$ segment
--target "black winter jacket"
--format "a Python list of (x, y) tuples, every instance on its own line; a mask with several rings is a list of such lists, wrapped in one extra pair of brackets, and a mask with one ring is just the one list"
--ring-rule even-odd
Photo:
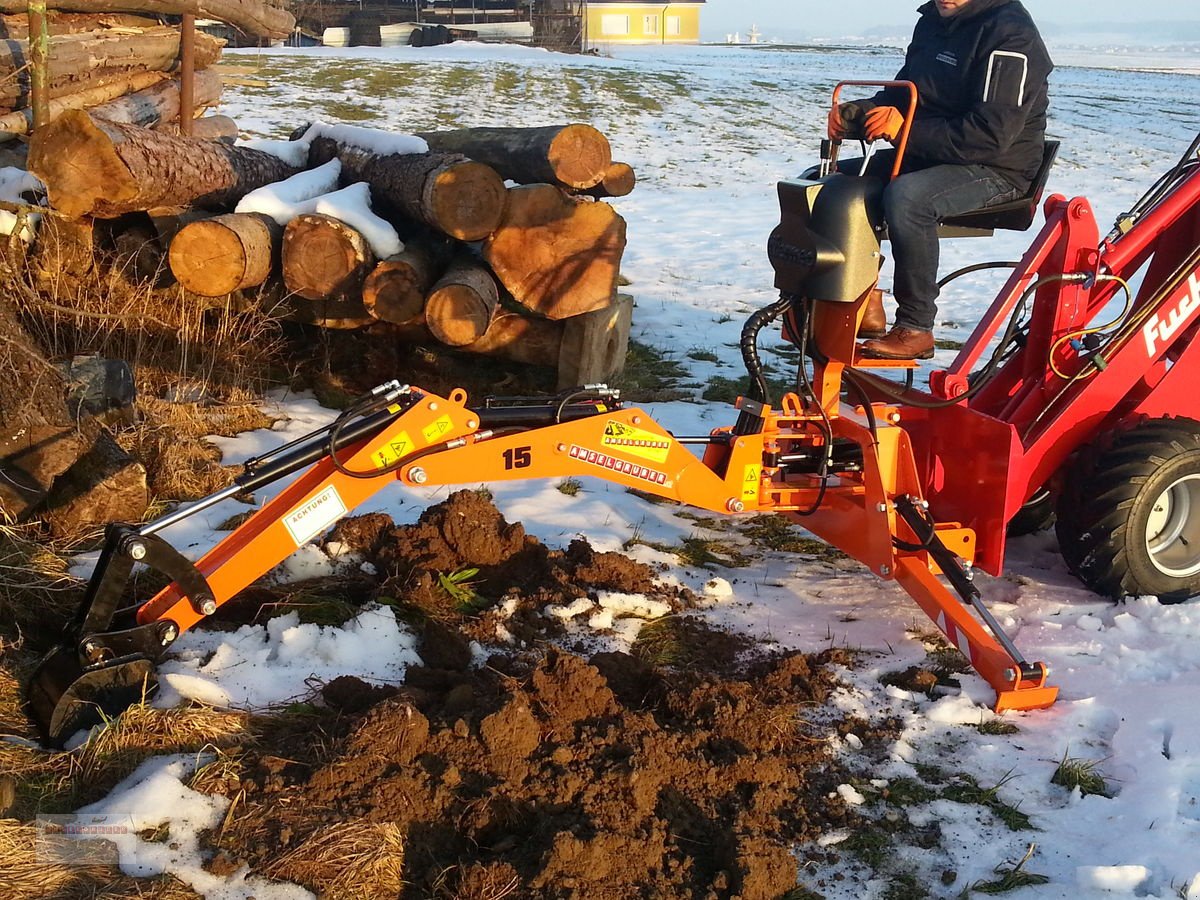
[[(1047, 80), (1054, 66), (1035, 25), (1025, 8), (1016, 0), (973, 0), (952, 17), (942, 18), (932, 0), (919, 7), (920, 16), (897, 79), (915, 82), (920, 101), (907, 144), (908, 171), (939, 164), (985, 164), (998, 170), (1022, 190), (1028, 188), (1042, 161), (1048, 99)], [(888, 89), (860, 106), (890, 105), (907, 110), (908, 91)]]

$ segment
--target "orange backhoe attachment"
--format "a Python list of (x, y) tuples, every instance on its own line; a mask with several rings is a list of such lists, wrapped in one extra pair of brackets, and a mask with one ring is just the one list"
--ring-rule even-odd
[[(209, 501), (139, 529), (113, 525), (73, 639), (42, 662), (30, 692), (31, 705), (50, 742), (64, 741), (108, 691), (128, 705), (149, 676), (148, 668), (181, 634), (391, 482), (422, 486), (590, 475), (717, 513), (774, 512), (790, 517), (887, 578), (895, 578), (997, 692), (997, 709), (1033, 709), (1052, 704), (1057, 689), (1047, 687), (1045, 667), (1026, 664), (983, 606), (965, 574), (975, 535), (954, 525), (934, 524), (925, 517), (911, 449), (896, 410), (875, 407), (871, 426), (858, 410), (834, 417), (807, 411), (797, 394), (784, 396), (781, 410), (742, 399), (739, 425), (696, 438), (677, 438), (639, 408), (624, 408), (613, 391), (584, 392), (562, 401), (470, 408), (461, 389), (444, 398), (414, 388), (394, 386), (289, 453), (251, 462), (237, 484), (209, 499), (213, 502), (308, 468), (193, 566), (155, 533)], [(134, 560), (166, 572), (175, 581), (141, 607), (131, 627), (111, 630), (117, 601)], [(944, 570), (962, 597), (953, 595), (934, 574)], [(689, 450), (688, 444), (704, 444), (703, 459)], [(816, 416), (830, 424), (828, 432), (813, 427)]]

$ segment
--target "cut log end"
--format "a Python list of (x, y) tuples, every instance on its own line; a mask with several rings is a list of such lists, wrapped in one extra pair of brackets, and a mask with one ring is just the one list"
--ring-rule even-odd
[(302, 297), (313, 300), (350, 294), (358, 289), (374, 260), (369, 247), (359, 233), (349, 226), (331, 217), (317, 214), (306, 214), (293, 219), (288, 225), (284, 236), (282, 265), (285, 282), (289, 290)]
[(443, 343), (453, 346), (464, 346), (477, 340), (486, 332), (493, 312), (481, 299), (478, 293), (466, 285), (448, 285), (437, 291), (428, 298), (426, 309), (426, 321), (435, 337)]
[(579, 189), (589, 188), (598, 183), (611, 164), (611, 149), (607, 138), (592, 126), (577, 123), (563, 127), (551, 141), (548, 154), (548, 160), (557, 178), (566, 186)]
[(463, 241), (477, 241), (488, 237), (499, 225), (504, 213), (507, 194), (503, 181), (493, 168), (483, 164), (469, 161), (451, 166), (438, 173), (431, 194), (431, 212), (438, 227), (450, 236)]
[(263, 217), (251, 214), (232, 214), (187, 224), (170, 243), (169, 261), (172, 272), (179, 283), (188, 290), (203, 296), (219, 296), (261, 284), (269, 277), (277, 238), (274, 227)]
[(35, 131), (30, 143), (29, 167), (47, 186), (51, 206), (69, 217), (77, 218), (89, 213), (102, 201), (117, 202), (135, 197), (139, 187), (108, 136), (84, 110), (69, 110), (53, 121)]

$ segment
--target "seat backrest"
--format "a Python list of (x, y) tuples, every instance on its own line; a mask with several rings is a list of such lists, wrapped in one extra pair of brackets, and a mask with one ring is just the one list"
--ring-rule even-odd
[(939, 237), (973, 236), (990, 234), (994, 229), (1025, 231), (1032, 225), (1060, 145), (1058, 141), (1045, 141), (1043, 158), (1037, 173), (1025, 195), (1015, 200), (943, 219), (939, 226)]

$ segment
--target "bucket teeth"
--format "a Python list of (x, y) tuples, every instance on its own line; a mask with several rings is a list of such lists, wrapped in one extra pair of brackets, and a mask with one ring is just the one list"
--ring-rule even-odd
[(94, 668), (82, 669), (75, 651), (57, 647), (40, 662), (31, 679), (27, 696), (28, 711), (46, 743), (53, 747), (60, 747), (75, 733), (114, 717), (130, 706), (153, 695), (158, 685), (153, 662), (143, 658), (127, 658)]

